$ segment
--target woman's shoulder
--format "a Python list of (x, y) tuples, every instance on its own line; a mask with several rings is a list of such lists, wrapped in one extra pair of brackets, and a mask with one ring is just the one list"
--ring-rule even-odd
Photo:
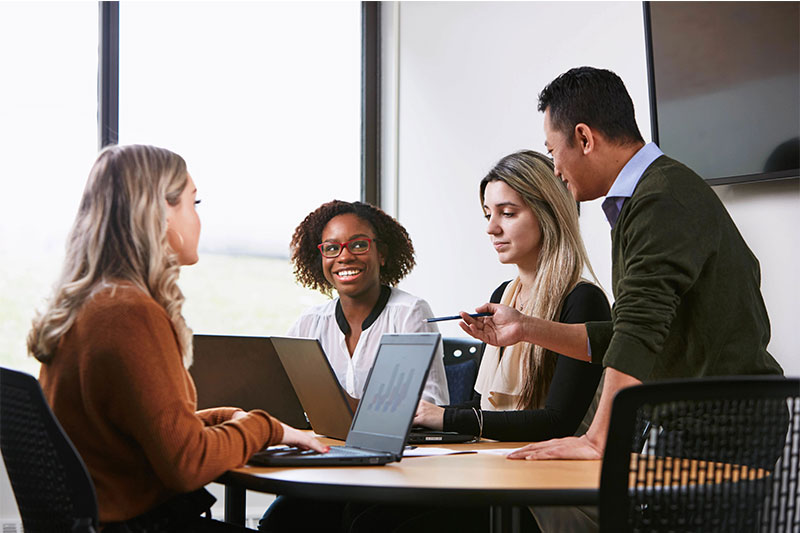
[(96, 360), (107, 359), (144, 358), (146, 354), (167, 346), (177, 349), (175, 333), (172, 323), (163, 307), (148, 294), (134, 285), (133, 284), (109, 284), (99, 289), (84, 303), (72, 327), (62, 340), (72, 347), (77, 346)]
[(512, 280), (507, 280), (499, 285), (493, 292), (490, 298), (490, 303), (500, 303), (506, 288)]
[(309, 307), (302, 311), (288, 332), (289, 336), (314, 336), (320, 325), (335, 320), (335, 311), (338, 298), (335, 298), (323, 303)]
[(160, 305), (148, 294), (130, 282), (115, 282), (106, 284), (100, 287), (87, 299), (82, 308), (80, 314), (85, 319), (101, 320), (110, 323), (125, 323), (137, 318), (148, 317), (156, 319), (162, 318), (168, 320), (168, 316), (164, 308)]
[(397, 305), (413, 307), (421, 304), (428, 305), (424, 299), (402, 290), (395, 287), (391, 287), (391, 293), (386, 305)]
[(433, 316), (432, 310), (428, 302), (424, 299), (392, 286), (390, 295), (385, 307), (385, 311), (388, 311), (387, 316), (391, 316), (393, 320), (404, 319), (410, 319), (411, 317), (428, 318)]
[(336, 305), (338, 298), (334, 298), (327, 301), (307, 308), (302, 311), (298, 319), (305, 319), (317, 317), (333, 315), (335, 311)]
[(610, 306), (606, 295), (602, 289), (596, 285), (587, 281), (580, 281), (565, 298), (560, 318), (560, 321), (566, 323), (580, 323), (590, 321), (601, 321), (610, 320)]
[(606, 299), (605, 293), (599, 286), (591, 282), (581, 279), (567, 296), (566, 298), (582, 296), (600, 296)]

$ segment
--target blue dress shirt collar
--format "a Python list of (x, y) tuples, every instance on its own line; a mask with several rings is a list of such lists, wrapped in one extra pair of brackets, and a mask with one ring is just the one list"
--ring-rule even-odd
[(611, 226), (613, 229), (625, 199), (630, 198), (634, 191), (645, 170), (663, 153), (658, 146), (651, 142), (644, 145), (625, 165), (620, 172), (606, 195), (606, 199), (602, 202), (602, 207)]

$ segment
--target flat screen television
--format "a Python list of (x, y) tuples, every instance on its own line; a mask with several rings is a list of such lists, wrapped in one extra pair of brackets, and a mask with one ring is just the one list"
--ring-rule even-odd
[(644, 13), (651, 112), (652, 138), (666, 154), (686, 164), (713, 185), (799, 177), (800, 173), (800, 2), (644, 2)]

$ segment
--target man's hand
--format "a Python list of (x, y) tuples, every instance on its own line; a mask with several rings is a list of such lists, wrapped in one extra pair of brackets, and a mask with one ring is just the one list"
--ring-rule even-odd
[(510, 453), (506, 458), (513, 459), (537, 460), (558, 459), (577, 459), (582, 460), (602, 458), (602, 450), (589, 440), (586, 435), (579, 437), (568, 437), (533, 443), (529, 444)]
[(476, 313), (493, 313), (487, 317), (471, 317), (467, 312), (461, 312), (460, 315), (463, 321), (459, 325), (469, 335), (494, 346), (507, 346), (515, 344), (523, 340), (523, 322), (527, 317), (514, 309), (504, 305), (488, 303), (476, 308)]
[(413, 424), (416, 426), (421, 426), (440, 431), (443, 429), (443, 418), (444, 410), (443, 408), (429, 402), (421, 400), (413, 420)]

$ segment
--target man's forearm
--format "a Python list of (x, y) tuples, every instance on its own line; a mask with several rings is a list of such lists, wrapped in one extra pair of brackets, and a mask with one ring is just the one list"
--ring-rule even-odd
[(525, 317), (522, 330), (522, 334), (525, 341), (541, 346), (552, 351), (578, 360), (587, 361), (591, 360), (588, 353), (588, 338), (585, 324), (568, 324), (531, 317)]
[(610, 367), (606, 367), (605, 372), (603, 387), (598, 407), (591, 424), (587, 432), (586, 436), (595, 448), (603, 452), (607, 438), (613, 400), (618, 391), (625, 388), (641, 384), (642, 382), (635, 378)]

